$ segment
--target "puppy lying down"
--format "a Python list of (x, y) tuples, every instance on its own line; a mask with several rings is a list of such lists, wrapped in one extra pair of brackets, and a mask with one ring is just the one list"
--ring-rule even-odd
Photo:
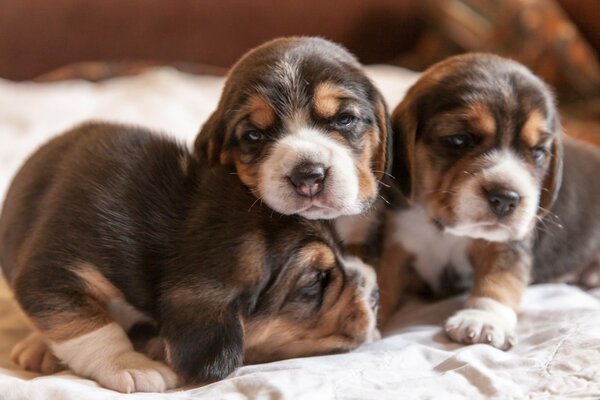
[[(325, 222), (278, 214), (262, 205), (227, 167), (203, 167), (183, 146), (139, 128), (89, 122), (48, 142), (25, 163), (9, 189), (0, 220), (0, 262), (17, 299), (36, 332), (15, 347), (12, 358), (29, 369), (51, 370), (57, 358), (79, 375), (90, 377), (106, 387), (123, 392), (167, 390), (180, 384), (197, 384), (224, 378), (240, 364), (346, 351), (377, 337), (374, 318), (379, 298), (373, 271), (356, 258), (343, 257), (333, 226)], [(154, 324), (164, 363), (134, 350), (126, 332), (142, 324)]]

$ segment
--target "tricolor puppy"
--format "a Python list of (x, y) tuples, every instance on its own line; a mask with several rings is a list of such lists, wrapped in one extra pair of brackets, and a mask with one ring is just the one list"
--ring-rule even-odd
[(521, 64), (492, 55), (468, 54), (447, 59), (426, 71), (392, 114), (392, 123), (398, 142), (393, 172), (405, 193), (405, 201), (389, 214), (387, 225), (383, 271), (380, 277), (383, 310), (388, 315), (403, 285), (404, 272), (399, 273), (398, 266), (412, 266), (434, 291), (441, 292), (460, 287), (473, 268), (474, 282), (465, 307), (446, 321), (445, 330), (452, 340), (464, 343), (488, 343), (504, 350), (514, 344), (517, 312), (523, 291), (528, 282), (548, 281), (597, 263), (600, 249), (600, 181), (596, 178), (600, 167), (600, 151), (563, 136), (554, 99), (548, 87)]
[[(343, 257), (334, 231), (328, 222), (307, 220), (298, 216), (282, 216), (256, 202), (256, 198), (242, 185), (229, 167), (202, 169), (186, 148), (142, 129), (108, 124), (93, 123), (82, 125), (42, 146), (26, 163), (15, 178), (7, 196), (0, 221), (0, 261), (19, 304), (31, 321), (36, 333), (15, 348), (12, 358), (23, 366), (38, 370), (52, 370), (53, 359), (41, 339), (56, 357), (80, 375), (93, 378), (106, 387), (123, 392), (166, 390), (180, 384), (198, 384), (224, 378), (243, 362), (250, 363), (350, 350), (378, 336), (373, 318), (378, 301), (374, 272), (358, 259)], [(126, 333), (141, 325), (153, 324), (159, 337), (151, 342), (163, 352), (166, 364), (135, 351)]]
[(336, 44), (319, 38), (296, 37), (273, 40), (247, 53), (232, 69), (227, 80), (217, 109), (203, 126), (195, 144), (195, 149), (199, 158), (208, 159), (211, 164), (231, 165), (235, 168), (240, 179), (259, 199), (278, 212), (286, 215), (297, 214), (310, 219), (331, 219), (343, 215), (359, 214), (369, 208), (377, 197), (379, 182), (386, 168), (389, 120), (382, 96), (365, 75), (355, 57)]

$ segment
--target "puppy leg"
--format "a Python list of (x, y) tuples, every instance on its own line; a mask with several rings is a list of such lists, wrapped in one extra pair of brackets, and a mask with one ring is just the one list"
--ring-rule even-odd
[(446, 321), (445, 330), (449, 337), (455, 341), (468, 344), (477, 343), (486, 343), (503, 350), (509, 350), (516, 342), (515, 333), (517, 321), (517, 312), (523, 292), (528, 282), (531, 262), (530, 253), (522, 243), (516, 244), (493, 243), (482, 241), (475, 241), (471, 250), (471, 257), (475, 270), (475, 279), (474, 286), (464, 308), (456, 313)]
[(218, 284), (210, 285), (200, 285), (192, 287), (179, 287), (166, 294), (161, 305), (161, 314), (163, 318), (160, 335), (164, 342), (164, 351), (166, 360), (186, 383), (191, 384), (207, 383), (223, 379), (243, 363), (244, 355), (244, 335), (239, 308), (230, 291), (218, 288)]
[(51, 341), (52, 348), (56, 355), (68, 364), (76, 373), (93, 378), (106, 387), (123, 393), (140, 392), (161, 392), (177, 385), (177, 378), (174, 372), (164, 364), (150, 359), (146, 356), (135, 351), (125, 332), (117, 323), (111, 322), (88, 333), (65, 340), (55, 340)]
[(381, 258), (377, 271), (377, 277), (380, 294), (380, 304), (378, 314), (378, 323), (379, 327), (383, 326), (396, 309), (403, 295), (408, 283), (408, 267), (412, 257), (399, 243), (389, 243), (385, 242)]
[[(80, 278), (67, 269), (56, 275), (61, 282), (50, 282), (39, 279), (37, 274), (21, 275), (15, 287), (15, 294), (23, 309), (40, 332), (56, 357), (63, 362), (77, 374), (94, 379), (107, 388), (123, 392), (146, 391), (150, 392), (163, 391), (176, 385), (176, 376), (166, 365), (151, 360), (144, 355), (135, 351), (123, 328), (112, 319), (107, 311), (105, 303), (96, 299), (87, 292)], [(14, 354), (23, 353), (16, 349)], [(45, 286), (43, 289), (37, 285)]]
[(25, 370), (45, 374), (52, 374), (63, 369), (58, 360), (51, 351), (42, 334), (38, 332), (32, 332), (29, 336), (17, 343), (10, 353), (10, 360)]

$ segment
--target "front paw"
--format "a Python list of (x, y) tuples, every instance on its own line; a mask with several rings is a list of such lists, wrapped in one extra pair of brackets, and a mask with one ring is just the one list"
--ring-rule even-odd
[(467, 344), (482, 343), (489, 344), (501, 350), (509, 350), (516, 342), (515, 330), (516, 328), (516, 315), (513, 310), (491, 299), (484, 298), (472, 302), (476, 308), (469, 308), (460, 310), (447, 320), (445, 324), (445, 330), (447, 335), (453, 340), (457, 342)]
[(111, 365), (106, 365), (92, 374), (95, 379), (101, 384), (106, 387), (123, 393), (142, 392), (161, 392), (176, 387), (178, 380), (176, 374), (166, 365), (160, 362), (151, 360), (143, 354), (132, 351), (128, 351), (121, 354), (111, 360)]
[(40, 333), (35, 332), (16, 344), (12, 350), (10, 356), (11, 360), (22, 368), (29, 371), (38, 372), (45, 374), (51, 374), (57, 372), (62, 368), (57, 359), (53, 354)]

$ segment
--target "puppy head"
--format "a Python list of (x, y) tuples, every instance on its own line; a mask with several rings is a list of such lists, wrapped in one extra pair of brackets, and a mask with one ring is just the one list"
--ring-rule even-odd
[(252, 363), (272, 361), (282, 359), (348, 351), (365, 342), (369, 342), (380, 337), (376, 327), (376, 312), (379, 302), (379, 297), (374, 270), (355, 257), (349, 257), (341, 255), (331, 227), (327, 223), (296, 219), (295, 223), (277, 230), (277, 241), (267, 246), (272, 271), (268, 279), (263, 282), (252, 307), (244, 318), (245, 338), (245, 362)]
[(203, 126), (195, 144), (195, 151), (200, 159), (207, 159), (210, 163), (234, 166), (241, 181), (253, 191), (254, 195), (278, 212), (286, 215), (297, 214), (309, 219), (328, 219), (343, 215), (359, 214), (370, 206), (377, 196), (378, 183), (387, 167), (388, 149), (388, 117), (382, 96), (364, 74), (358, 61), (342, 47), (323, 39), (296, 37), (271, 41), (249, 52), (233, 68), (228, 77), (217, 109)]
[(206, 168), (198, 182), (199, 193), (192, 196), (195, 205), (189, 210), (175, 264), (164, 279), (175, 283), (166, 285), (169, 321), (161, 328), (169, 339), (165, 347), (167, 361), (189, 383), (213, 381), (225, 377), (243, 362), (262, 362), (285, 358), (346, 351), (379, 336), (375, 326), (378, 293), (374, 270), (357, 259), (344, 256), (333, 226), (329, 221), (306, 219), (297, 215), (287, 216), (276, 213), (258, 201), (227, 167)]
[(562, 132), (553, 97), (548, 87), (521, 64), (495, 56), (482, 54), (468, 54), (450, 58), (430, 68), (409, 91), (392, 115), (393, 127), (400, 143), (393, 172), (401, 183), (403, 191), (410, 199), (424, 204), (430, 218), (449, 233), (494, 241), (521, 240), (531, 231), (537, 219), (547, 212), (558, 195), (562, 176)]

